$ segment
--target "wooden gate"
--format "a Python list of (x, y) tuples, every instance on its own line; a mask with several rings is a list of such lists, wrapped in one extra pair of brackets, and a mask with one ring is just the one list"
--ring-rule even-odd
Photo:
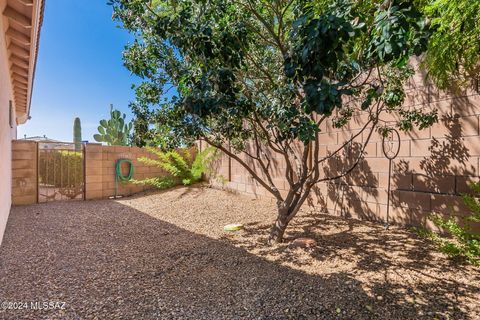
[(81, 200), (85, 199), (85, 153), (83, 145), (77, 146), (72, 143), (51, 142), (47, 143), (39, 142), (37, 151), (38, 167), (38, 202), (41, 203), (60, 200)]

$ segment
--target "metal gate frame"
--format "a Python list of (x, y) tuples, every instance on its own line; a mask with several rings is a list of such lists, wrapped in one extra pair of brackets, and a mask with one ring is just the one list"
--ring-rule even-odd
[[(78, 183), (75, 179), (74, 185), (74, 189), (80, 182), (81, 194), (81, 198), (77, 198), (78, 195), (75, 195), (75, 198), (69, 198), (69, 196), (61, 194), (61, 199), (55, 199), (57, 193), (54, 193), (54, 200), (48, 200), (48, 194), (45, 201), (41, 201), (40, 175), (41, 169), (40, 165), (41, 161), (41, 155), (44, 151), (47, 155), (46, 165), (48, 165), (48, 152), (52, 153), (58, 151), (76, 152), (74, 148), (67, 148), (64, 146), (74, 146), (74, 143), (66, 142), (37, 142), (36, 145), (37, 160), (36, 173), (36, 185), (37, 189), (36, 196), (36, 203), (45, 203), (55, 201), (71, 201), (86, 200), (86, 149), (84, 144), (81, 145), (81, 156), (82, 158), (81, 163), (82, 167), (81, 172), (82, 177)], [(52, 149), (46, 150), (40, 148), (40, 144), (45, 145), (52, 145)], [(62, 175), (63, 169), (63, 164), (64, 163), (60, 162), (60, 172)], [(63, 180), (61, 176), (60, 180), (62, 184)], [(57, 189), (63, 188), (62, 185)], [(67, 170), (69, 165), (67, 162)], [(54, 163), (54, 170), (55, 168), (55, 161)], [(55, 181), (55, 174), (54, 176), (54, 183)], [(68, 189), (69, 185), (65, 188)], [(55, 185), (53, 189), (56, 189)]]

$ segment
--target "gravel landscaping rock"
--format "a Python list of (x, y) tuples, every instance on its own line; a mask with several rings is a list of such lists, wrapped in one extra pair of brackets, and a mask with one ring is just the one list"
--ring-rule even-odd
[[(274, 218), (275, 208), (272, 203), (212, 189), (200, 185), (144, 194), (118, 200), (57, 202), (37, 205), (14, 207), (10, 215), (3, 243), (0, 248), (0, 302), (65, 302), (65, 309), (39, 310), (22, 310), (0, 309), (0, 319), (408, 319), (480, 319), (480, 274), (478, 269), (453, 262), (433, 250), (430, 244), (405, 230), (393, 227), (388, 230), (377, 224), (344, 219), (304, 211), (294, 220), (286, 235), (286, 243), (270, 246), (266, 244), (270, 225)], [(317, 245), (307, 249), (290, 247), (293, 238), (313, 238)], [(231, 223), (242, 223), (245, 229), (233, 232), (224, 231), (222, 227)]]
[(307, 238), (295, 238), (291, 243), (290, 247), (293, 248), (312, 248), (316, 246), (317, 244), (316, 240), (315, 239)]

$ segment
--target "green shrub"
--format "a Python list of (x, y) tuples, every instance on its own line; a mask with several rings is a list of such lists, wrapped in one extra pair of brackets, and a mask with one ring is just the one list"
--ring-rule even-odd
[(468, 215), (459, 221), (454, 216), (443, 217), (437, 214), (430, 215), (430, 218), (435, 225), (446, 232), (445, 236), (438, 233), (425, 230), (421, 230), (421, 235), (425, 236), (433, 240), (438, 246), (440, 251), (452, 257), (463, 259), (472, 264), (480, 266), (480, 232), (475, 232), (473, 227), (477, 227), (480, 222), (480, 183), (475, 183), (471, 185), (472, 195), (467, 194), (463, 195), (463, 202), (471, 211)]
[(42, 184), (58, 187), (71, 187), (83, 183), (83, 161), (82, 152), (59, 150), (54, 150), (52, 151), (48, 151), (39, 158), (38, 168), (39, 172), (39, 182)]
[(164, 170), (169, 174), (166, 176), (148, 178), (141, 180), (132, 180), (132, 182), (136, 184), (151, 185), (160, 189), (164, 189), (172, 187), (180, 182), (184, 185), (190, 185), (201, 180), (203, 173), (207, 173), (210, 164), (215, 158), (217, 154), (216, 149), (212, 147), (206, 149), (196, 154), (196, 158), (192, 160), (189, 150), (164, 152), (151, 147), (145, 148), (151, 153), (156, 156), (156, 159), (145, 157), (138, 158), (139, 161), (145, 164), (155, 166)]

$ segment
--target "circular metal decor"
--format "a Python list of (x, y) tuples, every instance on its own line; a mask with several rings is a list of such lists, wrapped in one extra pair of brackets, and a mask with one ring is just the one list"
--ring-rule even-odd
[(385, 156), (389, 160), (388, 175), (387, 198), (387, 211), (385, 223), (385, 228), (389, 228), (390, 203), (391, 191), (391, 183), (392, 165), (392, 161), (398, 156), (400, 149), (400, 144), (401, 144), (399, 132), (393, 128), (389, 128), (388, 133), (382, 137), (382, 150)]
[(400, 137), (399, 133), (396, 129), (393, 128), (389, 129), (388, 134), (382, 138), (382, 150), (386, 158), (391, 160), (395, 159), (398, 155), (400, 150)]

